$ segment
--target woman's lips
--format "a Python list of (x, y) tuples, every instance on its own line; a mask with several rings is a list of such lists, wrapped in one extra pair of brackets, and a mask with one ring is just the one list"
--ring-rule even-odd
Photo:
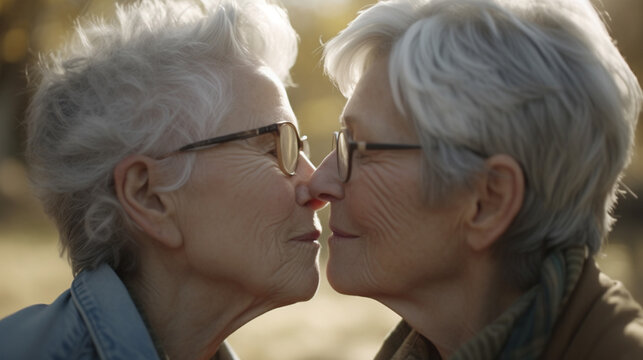
[(315, 230), (308, 233), (292, 238), (291, 241), (304, 242), (314, 242), (320, 237), (321, 233), (319, 230)]
[(331, 225), (330, 227), (332, 232), (333, 232), (332, 236), (338, 238), (344, 238), (346, 239), (357, 238), (358, 236), (344, 231), (337, 228)]

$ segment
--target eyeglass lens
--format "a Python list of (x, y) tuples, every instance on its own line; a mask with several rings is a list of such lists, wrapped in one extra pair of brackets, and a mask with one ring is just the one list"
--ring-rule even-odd
[(341, 130), (337, 135), (337, 153), (338, 169), (339, 175), (342, 180), (346, 181), (348, 175), (350, 158), (349, 157), (349, 148), (346, 137), (345, 133)]
[(279, 128), (280, 138), (280, 151), (283, 169), (290, 174), (294, 174), (295, 170), (296, 170), (299, 152), (298, 136), (294, 127), (285, 123)]

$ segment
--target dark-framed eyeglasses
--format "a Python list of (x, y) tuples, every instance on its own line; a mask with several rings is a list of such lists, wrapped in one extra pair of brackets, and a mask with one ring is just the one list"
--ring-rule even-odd
[(333, 150), (336, 150), (337, 164), (339, 176), (344, 183), (348, 182), (350, 178), (352, 166), (352, 155), (355, 150), (361, 151), (370, 150), (404, 150), (421, 149), (421, 145), (411, 144), (377, 143), (372, 143), (361, 141), (354, 141), (351, 137), (348, 128), (344, 128), (333, 134)]
[(299, 158), (299, 152), (303, 151), (306, 156), (309, 156), (309, 147), (306, 135), (300, 137), (294, 124), (287, 121), (282, 121), (258, 128), (234, 133), (202, 140), (188, 144), (174, 151), (157, 158), (160, 160), (181, 153), (208, 149), (216, 145), (227, 142), (246, 139), (269, 133), (273, 134), (280, 168), (284, 174), (290, 175), (294, 175), (296, 170)]

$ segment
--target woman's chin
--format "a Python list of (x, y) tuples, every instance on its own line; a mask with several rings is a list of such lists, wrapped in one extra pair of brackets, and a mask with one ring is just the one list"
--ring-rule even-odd
[(351, 274), (346, 272), (334, 271), (334, 268), (329, 264), (327, 268), (327, 278), (330, 285), (333, 289), (339, 293), (346, 295), (350, 295), (363, 296), (362, 291), (360, 291), (361, 286), (355, 283), (354, 279), (350, 278)]
[(320, 278), (318, 269), (315, 269), (314, 273), (310, 274), (307, 280), (301, 282), (301, 289), (298, 293), (299, 296), (295, 302), (307, 301), (313, 298), (317, 291), (319, 287)]
[(278, 306), (285, 306), (296, 303), (307, 301), (313, 298), (318, 289), (320, 280), (318, 268), (307, 271), (305, 275), (300, 273), (300, 276), (290, 282), (288, 286), (283, 287), (281, 291), (271, 291), (270, 294), (280, 294), (278, 301), (277, 299)]

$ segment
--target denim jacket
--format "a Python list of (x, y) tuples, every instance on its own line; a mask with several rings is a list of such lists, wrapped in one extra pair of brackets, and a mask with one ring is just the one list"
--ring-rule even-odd
[(84, 271), (76, 276), (70, 288), (59, 296), (51, 305), (36, 305), (28, 307), (0, 321), (0, 359), (158, 359), (157, 352), (146, 327), (126, 288), (114, 271), (108, 265), (103, 265), (92, 271)]
[[(96, 269), (79, 273), (72, 282), (71, 288), (64, 292), (50, 305), (36, 305), (28, 307), (0, 320), (0, 360), (27, 359), (31, 360), (50, 359), (72, 360), (97, 359), (107, 360), (126, 359), (159, 359), (155, 346), (145, 325), (126, 288), (114, 271), (107, 265), (102, 265)], [(238, 360), (237, 356), (224, 342), (212, 360)]]

